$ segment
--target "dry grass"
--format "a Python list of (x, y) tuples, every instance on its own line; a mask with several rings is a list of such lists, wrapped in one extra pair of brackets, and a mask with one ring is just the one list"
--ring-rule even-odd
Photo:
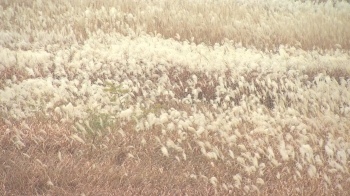
[[(255, 0), (247, 1), (204, 1), (195, 1), (179, 0), (171, 2), (165, 0), (159, 1), (110, 1), (97, 1), (93, 0), (68, 2), (64, 1), (44, 1), (40, 3), (31, 3), (21, 0), (7, 2), (5, 1), (1, 3), (6, 15), (10, 16), (11, 10), (5, 9), (12, 5), (14, 12), (20, 12), (21, 16), (9, 18), (0, 27), (5, 31), (15, 30), (21, 35), (25, 35), (26, 39), (34, 41), (40, 39), (40, 35), (28, 31), (28, 27), (56, 33), (67, 36), (67, 42), (73, 41), (68, 35), (72, 31), (76, 39), (81, 42), (89, 38), (90, 34), (99, 30), (106, 33), (113, 32), (119, 32), (125, 35), (134, 34), (138, 35), (144, 33), (159, 34), (166, 38), (176, 38), (182, 41), (187, 40), (197, 43), (204, 43), (212, 45), (230, 40), (235, 43), (239, 43), (245, 47), (253, 47), (263, 50), (276, 51), (280, 45), (288, 45), (307, 50), (317, 49), (324, 50), (341, 48), (345, 50), (350, 50), (350, 22), (349, 5), (345, 0), (334, 3), (330, 1), (289, 1), (275, 2)], [(65, 17), (65, 15), (74, 15), (74, 17)]]
[(350, 70), (349, 66), (350, 32), (348, 5), (345, 1), (336, 3), (325, 1), (309, 2), (281, 1), (277, 4), (270, 1), (188, 1), (47, 1), (30, 3), (22, 0), (0, 2), (0, 66), (0, 194), (9, 195), (350, 195), (350, 137), (348, 133), (350, 124)]
[[(177, 142), (179, 138), (178, 132), (167, 130), (164, 135), (162, 125), (153, 125), (150, 130), (136, 132), (134, 120), (123, 124), (110, 124), (111, 129), (106, 129), (96, 135), (85, 135), (78, 133), (79, 137), (84, 138), (84, 144), (70, 136), (77, 133), (70, 128), (72, 124), (55, 123), (49, 119), (35, 117), (25, 121), (29, 128), (24, 125), (18, 125), (16, 121), (10, 121), (15, 126), (10, 126), (2, 121), (1, 130), (6, 130), (1, 139), (1, 156), (2, 169), (1, 176), (2, 192), (6, 195), (24, 195), (28, 194), (49, 195), (76, 195), (80, 194), (91, 195), (114, 195), (122, 193), (126, 195), (207, 195), (243, 195), (248, 193), (252, 195), (347, 195), (350, 184), (348, 180), (341, 180), (338, 173), (332, 174), (328, 172), (327, 166), (317, 167), (317, 171), (322, 172), (314, 177), (306, 176), (307, 168), (300, 170), (295, 166), (295, 160), (284, 161), (282, 165), (278, 166), (270, 165), (268, 155), (264, 154), (258, 159), (260, 163), (268, 164), (261, 171), (262, 175), (257, 172), (247, 172), (242, 164), (224, 152), (222, 159), (209, 159), (202, 154), (201, 149), (197, 144), (198, 138), (188, 132), (188, 138), (182, 144)], [(169, 138), (180, 145), (186, 154), (186, 161), (182, 156), (182, 152), (167, 148), (170, 156), (166, 157), (161, 153), (159, 140), (165, 145)], [(236, 142), (247, 147), (247, 151), (236, 148), (226, 147), (233, 150), (235, 155), (242, 155), (255, 149), (250, 145), (251, 141), (248, 136), (240, 138)], [(210, 132), (204, 139), (214, 146), (226, 146), (221, 137), (217, 137), (215, 132)], [(255, 129), (257, 125), (251, 124), (248, 117), (236, 126), (244, 132)], [(209, 99), (207, 103), (198, 104), (202, 110), (218, 115), (210, 103), (211, 97), (204, 93), (203, 98)], [(18, 126), (23, 146), (13, 144), (18, 133), (8, 130)], [(342, 186), (344, 190), (340, 191), (334, 185), (328, 185), (321, 174), (323, 172), (328, 174), (329, 179), (334, 183)], [(191, 109), (186, 109), (187, 104), (177, 104), (172, 107), (179, 111), (187, 111), (191, 115)], [(172, 84), (188, 80), (188, 70), (179, 74), (180, 81), (173, 80)], [(289, 127), (285, 127), (280, 131), (285, 134), (290, 133), (294, 138), (298, 138), (299, 133), (292, 131)], [(313, 133), (317, 135), (317, 138), (327, 140), (327, 133), (317, 129)], [(233, 177), (239, 173), (242, 177), (242, 185), (237, 188)], [(210, 182), (211, 177), (218, 177), (219, 181), (216, 185)], [(264, 134), (252, 134), (254, 138), (264, 137)], [(321, 151), (317, 153), (323, 157), (328, 157), (325, 152)], [(299, 143), (291, 142), (295, 149), (299, 148)], [(198, 83), (206, 82), (207, 78), (203, 77)], [(277, 137), (271, 136), (270, 141), (276, 141)], [(256, 183), (258, 179), (263, 179), (263, 184)], [(179, 92), (174, 96), (183, 96), (183, 92)], [(247, 157), (246, 166), (252, 164)], [(90, 125), (92, 126), (95, 118), (90, 120)], [(248, 186), (248, 191), (243, 190), (244, 186)], [(281, 157), (277, 155), (276, 159), (281, 161)], [(300, 177), (295, 175), (298, 170)], [(142, 140), (148, 141), (142, 145)], [(203, 92), (209, 92), (203, 88)], [(123, 130), (122, 134), (117, 130)], [(279, 179), (275, 176), (279, 174)], [(268, 145), (276, 145), (272, 143)]]
[[(11, 135), (3, 135), (1, 139), (1, 156), (0, 160), (2, 164), (0, 191), (5, 195), (76, 195), (80, 194), (91, 195), (153, 195), (212, 195), (216, 193), (222, 195), (238, 195), (247, 194), (244, 190), (234, 187), (233, 174), (242, 172), (242, 166), (228, 160), (221, 160), (208, 162), (207, 158), (203, 157), (197, 146), (192, 149), (185, 148), (188, 159), (179, 161), (173, 158), (166, 158), (161, 154), (154, 136), (160, 135), (160, 130), (156, 128), (148, 133), (134, 134), (133, 127), (123, 128), (126, 134), (123, 138), (118, 132), (107, 133), (102, 137), (98, 138), (99, 142), (88, 140), (83, 144), (72, 140), (67, 136), (71, 133), (65, 124), (58, 125), (59, 129), (51, 128), (35, 121), (30, 121), (30, 130), (25, 130), (22, 140), (26, 147), (16, 148), (11, 141)], [(311, 178), (302, 174), (301, 178), (293, 179), (294, 160), (277, 167), (264, 169), (263, 184), (255, 185), (259, 189), (248, 194), (253, 195), (337, 195), (346, 195), (348, 191), (340, 191), (334, 187), (326, 185), (327, 183), (322, 176)], [(259, 177), (256, 173), (248, 175), (243, 173), (243, 185), (254, 185)], [(220, 182), (214, 186), (210, 182), (210, 178), (214, 176), (220, 177)], [(349, 187), (350, 183), (346, 180), (337, 182), (343, 187)], [(332, 182), (340, 180), (338, 175), (328, 175)], [(140, 137), (150, 142), (146, 145), (140, 144)], [(6, 125), (2, 124), (2, 130), (6, 130)], [(138, 155), (131, 158), (128, 153)], [(177, 154), (170, 149), (169, 154)], [(260, 161), (264, 162), (266, 158), (262, 157)], [(37, 131), (35, 130), (45, 130), (46, 133)], [(188, 145), (195, 146), (194, 141)], [(275, 177), (279, 171), (280, 177)], [(171, 138), (177, 136), (167, 135)], [(225, 185), (220, 183), (225, 181)]]

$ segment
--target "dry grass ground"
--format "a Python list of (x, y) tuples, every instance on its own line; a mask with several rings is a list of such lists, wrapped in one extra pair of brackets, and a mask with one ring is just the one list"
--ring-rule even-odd
[[(238, 164), (232, 165), (226, 161), (214, 161), (210, 163), (201, 153), (199, 149), (186, 149), (187, 155), (187, 161), (179, 162), (174, 159), (166, 158), (160, 153), (159, 146), (155, 144), (139, 145), (139, 137), (152, 140), (157, 131), (147, 134), (128, 134), (122, 138), (116, 133), (109, 133), (97, 139), (101, 140), (100, 145), (96, 142), (88, 141), (84, 144), (73, 142), (68, 138), (69, 132), (65, 125), (59, 125), (61, 129), (50, 128), (45, 125), (34, 125), (37, 121), (31, 121), (30, 127), (23, 139), (25, 146), (19, 150), (12, 144), (10, 136), (3, 136), (1, 143), (2, 149), (0, 159), (2, 166), (0, 191), (5, 195), (78, 195), (83, 194), (90, 195), (212, 195), (216, 193), (220, 195), (243, 195), (247, 193), (243, 190), (226, 185), (228, 191), (219, 184), (214, 186), (210, 181), (210, 176), (219, 176), (222, 181), (228, 182), (233, 181), (232, 176), (242, 170), (242, 166)], [(256, 185), (257, 190), (252, 191), (249, 195), (346, 195), (349, 190), (341, 191), (334, 187), (325, 187), (326, 182), (323, 177), (311, 178), (306, 175), (301, 179), (295, 181), (291, 174), (295, 171), (288, 171), (288, 165), (292, 168), (295, 162), (291, 162), (278, 167), (264, 169), (264, 183)], [(346, 189), (350, 183), (345, 181), (338, 182)], [(330, 180), (335, 181), (339, 180), (337, 176), (329, 175)], [(277, 171), (281, 171), (279, 179), (274, 175)], [(36, 133), (41, 129), (45, 129), (47, 133)], [(137, 157), (129, 157), (128, 153), (137, 154)], [(254, 179), (258, 177), (253, 174), (248, 177)], [(242, 174), (243, 179), (248, 174)], [(257, 184), (253, 180), (250, 184)], [(127, 148), (130, 144), (133, 148)], [(130, 129), (125, 132), (134, 131)], [(2, 124), (2, 128), (7, 127)]]

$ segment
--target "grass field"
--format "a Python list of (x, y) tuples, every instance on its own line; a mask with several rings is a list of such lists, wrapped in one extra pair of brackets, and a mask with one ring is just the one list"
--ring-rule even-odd
[(346, 1), (198, 0), (152, 1), (94, 0), (37, 0), (32, 2), (21, 0), (0, 0), (0, 195), (9, 195), (350, 195), (350, 3)]

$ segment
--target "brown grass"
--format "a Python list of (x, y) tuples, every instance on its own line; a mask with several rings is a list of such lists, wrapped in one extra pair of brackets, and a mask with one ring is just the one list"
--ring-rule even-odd
[[(327, 141), (330, 133), (345, 145), (350, 139), (344, 132), (349, 124), (344, 121), (348, 114), (328, 102), (322, 105), (323, 100), (307, 97), (303, 100), (298, 99), (299, 89), (312, 92), (319, 91), (317, 78), (322, 74), (336, 80), (338, 84), (332, 83), (334, 89), (349, 83), (350, 72), (347, 64), (310, 66), (302, 70), (287, 69), (284, 73), (273, 73), (269, 71), (253, 70), (237, 74), (234, 69), (207, 72), (189, 69), (184, 65), (170, 65), (165, 72), (154, 69), (141, 76), (127, 71), (128, 57), (125, 63), (107, 61), (108, 66), (113, 63), (120, 64), (126, 73), (120, 74), (120, 80), (129, 79), (132, 84), (139, 84), (140, 91), (127, 92), (133, 95), (126, 106), (136, 104), (138, 96), (145, 102), (147, 98), (143, 93), (152, 92), (157, 103), (142, 106), (143, 114), (130, 119), (112, 119), (118, 114), (101, 114), (93, 110), (87, 120), (93, 130), (86, 133), (78, 129), (75, 123), (84, 124), (83, 119), (72, 119), (68, 122), (62, 122), (56, 116), (38, 111), (37, 115), (16, 121), (8, 111), (12, 108), (6, 104), (0, 106), (0, 195), (193, 195), (350, 195), (349, 173), (331, 172), (324, 144), (320, 145), (312, 139)], [(331, 15), (315, 12), (296, 12), (286, 13), (279, 11), (271, 13), (272, 8), (243, 6), (231, 2), (226, 5), (207, 6), (183, 0), (176, 1), (171, 4), (158, 1), (55, 1), (50, 5), (45, 0), (43, 7), (21, 0), (0, 2), (3, 10), (14, 7), (17, 15), (0, 24), (1, 31), (18, 32), (18, 37), (11, 41), (5, 40), (2, 46), (13, 51), (26, 50), (41, 39), (36, 30), (41, 30), (46, 34), (62, 36), (57, 44), (52, 37), (50, 49), (46, 44), (40, 48), (55, 56), (55, 48), (66, 49), (73, 44), (79, 44), (91, 38), (91, 34), (100, 30), (107, 34), (116, 31), (128, 36), (126, 29), (131, 28), (137, 36), (143, 32), (183, 41), (192, 39), (194, 43), (204, 42), (212, 45), (230, 40), (239, 45), (273, 51), (280, 45), (288, 45), (307, 50), (317, 48), (321, 51), (339, 48), (350, 50), (350, 26), (349, 13), (335, 13)], [(193, 105), (208, 119), (204, 127), (211, 123), (219, 122), (220, 115), (241, 105), (243, 101), (250, 101), (243, 115), (230, 113), (231, 120), (240, 119), (224, 133), (238, 136), (235, 144), (228, 144), (221, 130), (225, 125), (218, 125), (215, 131), (207, 130), (200, 139), (188, 129), (178, 127), (178, 119), (171, 119), (176, 126), (174, 130), (167, 129), (167, 124), (154, 124), (148, 129), (137, 131), (137, 121), (146, 121), (147, 115), (153, 113), (157, 115), (171, 111), (178, 111), (190, 118), (194, 113)], [(305, 134), (291, 123), (275, 122), (271, 127), (282, 130), (277, 134), (250, 133), (260, 126), (257, 121), (252, 122), (252, 112), (250, 108), (262, 110), (269, 120), (283, 121), (298, 118), (298, 123), (307, 123), (309, 132)], [(317, 174), (313, 177), (308, 176), (308, 163), (303, 164), (303, 169), (297, 169), (296, 163), (304, 161), (298, 153), (303, 137), (309, 137), (307, 141), (324, 162), (323, 166), (317, 165)], [(17, 84), (36, 76), (31, 76), (23, 69), (13, 68), (7, 65), (0, 72), (0, 90), (5, 89), (10, 84)], [(280, 139), (286, 139), (288, 133), (292, 138), (288, 143), (294, 148), (297, 158), (283, 161), (278, 149)], [(261, 150), (258, 160), (259, 164), (266, 164), (266, 169), (250, 172), (244, 167), (254, 165), (247, 157), (243, 165), (236, 159)], [(169, 89), (174, 93), (174, 99), (167, 95), (153, 93), (161, 74), (166, 74), (170, 80), (164, 88)], [(121, 17), (113, 20), (107, 15), (82, 16), (88, 7), (95, 12), (103, 10), (102, 5), (108, 12), (111, 7), (117, 7)], [(198, 142), (207, 142), (219, 151), (218, 159), (206, 157)], [(170, 139), (180, 146), (182, 151), (167, 147), (169, 157), (163, 155), (161, 149)], [(265, 150), (271, 147), (281, 165), (274, 166)], [(140, 12), (148, 5), (164, 9), (144, 16)], [(100, 79), (104, 81), (109, 78), (96, 71), (89, 76), (92, 83)], [(65, 66), (69, 82), (80, 75)], [(227, 92), (218, 94), (220, 83), (217, 76), (223, 77)], [(331, 108), (333, 116), (327, 117), (321, 110), (323, 106)], [(235, 186), (234, 177), (237, 173), (242, 176), (241, 186)], [(21, 39), (27, 39), (28, 45), (20, 47), (15, 44)], [(299, 116), (285, 114), (288, 108), (297, 111)], [(188, 96), (196, 103), (188, 104), (181, 101)], [(117, 68), (112, 67), (110, 78), (116, 77)], [(277, 85), (276, 89), (267, 85), (268, 78)], [(130, 12), (136, 19), (132, 23), (126, 18)], [(48, 69), (55, 78), (55, 68), (53, 64)], [(194, 74), (199, 79), (196, 84), (190, 83)], [(196, 100), (193, 92), (197, 88), (201, 90)], [(40, 77), (48, 77), (44, 71), (39, 69)], [(228, 150), (232, 150), (236, 158), (230, 157)], [(150, 87), (145, 84), (148, 79), (153, 83)], [(323, 177), (326, 172), (332, 184)], [(39, 10), (45, 16), (39, 20)], [(32, 28), (32, 32), (23, 31), (27, 27)], [(257, 183), (258, 177), (263, 180), (264, 184)], [(341, 106), (346, 107), (348, 102), (342, 101)], [(252, 141), (258, 141), (259, 146), (255, 147)], [(44, 28), (40, 20), (48, 22)], [(61, 100), (63, 105), (72, 100)], [(281, 114), (290, 119), (279, 119)], [(174, 7), (175, 12), (170, 12), (169, 6)], [(341, 184), (343, 191), (335, 186)], [(263, 21), (271, 26), (262, 26)], [(311, 111), (311, 106), (320, 107)], [(295, 86), (287, 86), (289, 81)], [(100, 119), (106, 124), (100, 125)], [(337, 120), (328, 119), (336, 116)], [(198, 20), (200, 13), (203, 18)]]
[[(188, 160), (179, 162), (173, 158), (164, 158), (154, 140), (154, 135), (158, 135), (157, 128), (146, 133), (130, 134), (134, 131), (131, 126), (123, 131), (127, 132), (125, 137), (121, 137), (119, 133), (113, 131), (100, 138), (103, 143), (94, 143), (88, 139), (84, 145), (68, 138), (70, 132), (64, 124), (59, 126), (59, 130), (31, 121), (30, 130), (25, 131), (23, 138), (25, 147), (18, 149), (11, 142), (11, 134), (1, 135), (1, 154), (0, 191), (5, 195), (76, 195), (84, 193), (86, 195), (201, 195), (212, 195), (216, 193), (222, 195), (241, 195), (245, 193), (240, 189), (232, 188), (228, 191), (221, 188), (217, 188), (208, 182), (208, 178), (215, 176), (220, 176), (220, 180), (227, 182), (231, 180), (233, 175), (241, 169), (239, 165), (232, 167), (231, 163), (226, 161), (214, 161), (214, 167), (195, 149), (191, 150), (186, 149)], [(310, 178), (305, 175), (302, 179), (295, 180), (284, 168), (276, 168), (272, 171), (266, 169), (264, 179), (266, 185), (259, 187), (260, 193), (254, 192), (249, 194), (258, 195), (341, 195), (345, 193), (326, 186), (322, 177), (316, 178)], [(144, 146), (140, 144), (140, 138), (144, 138), (150, 143)], [(198, 175), (199, 180), (193, 180), (187, 175), (194, 174)], [(246, 181), (254, 180), (255, 176), (243, 176)], [(275, 177), (276, 171), (281, 171), (280, 180)], [(340, 182), (344, 188), (349, 186), (349, 182)], [(138, 155), (133, 158), (128, 158), (127, 153)], [(46, 134), (36, 132), (41, 129), (46, 130)], [(2, 122), (1, 129), (6, 131), (6, 126)], [(58, 157), (59, 152), (61, 153), (61, 161)], [(287, 164), (280, 167), (288, 168)], [(289, 163), (292, 169), (293, 161)], [(177, 153), (170, 150), (170, 154)], [(199, 177), (200, 174), (207, 177)]]
[[(1, 165), (0, 182), (0, 191), (6, 195), (76, 195), (80, 194), (91, 195), (209, 195), (217, 194), (222, 195), (242, 195), (247, 193), (241, 188), (234, 187), (233, 176), (240, 172), (243, 178), (242, 186), (253, 184), (259, 176), (255, 174), (242, 173), (243, 167), (235, 161), (227, 159), (221, 159), (209, 161), (202, 154), (199, 147), (195, 143), (195, 138), (189, 138), (187, 145), (182, 145), (187, 156), (187, 161), (182, 159), (181, 153), (168, 148), (170, 157), (165, 157), (161, 152), (159, 143), (154, 136), (158, 136), (163, 143), (169, 138), (175, 141), (178, 137), (176, 131), (167, 133), (166, 138), (162, 133), (162, 126), (154, 125), (149, 131), (136, 132), (133, 121), (121, 124), (110, 125), (111, 129), (107, 129), (97, 135), (84, 135), (77, 133), (86, 143), (81, 143), (71, 138), (71, 134), (77, 134), (70, 128), (72, 124), (64, 124), (37, 117), (25, 120), (30, 129), (18, 128), (16, 133), (8, 124), (1, 120), (1, 148), (0, 161)], [(259, 187), (259, 192), (250, 192), (249, 195), (342, 195), (348, 193), (349, 181), (338, 181), (346, 191), (342, 192), (331, 186), (327, 186), (322, 176), (311, 178), (307, 175), (302, 175), (307, 171), (300, 171), (302, 178), (295, 177), (294, 169), (296, 170), (294, 159), (277, 167), (267, 167), (264, 171), (264, 178), (265, 184)], [(214, 110), (209, 102), (213, 98), (207, 94), (212, 91), (210, 86), (205, 85), (203, 96), (208, 102), (201, 104), (201, 110)], [(179, 82), (176, 77), (172, 78), (173, 84), (188, 80), (191, 71), (177, 69)], [(191, 111), (186, 104), (169, 105), (180, 111), (186, 111), (190, 115)], [(251, 130), (255, 128), (248, 121), (244, 121), (239, 125), (241, 130)], [(210, 132), (207, 138), (211, 145), (223, 145)], [(19, 135), (20, 135), (25, 146), (19, 147), (14, 146), (14, 138)], [(216, 186), (210, 183), (210, 178), (214, 176), (220, 181)], [(249, 146), (249, 141), (243, 138), (236, 142)], [(198, 83), (205, 83), (209, 78), (200, 76)], [(180, 98), (186, 93), (178, 91), (175, 96)], [(269, 162), (267, 157), (262, 157), (259, 162)], [(13, 121), (14, 127), (22, 127), (17, 122)], [(224, 183), (229, 187), (227, 191), (220, 183)], [(329, 176), (332, 180), (337, 181), (337, 176)], [(121, 135), (118, 130), (124, 130), (125, 136)], [(141, 143), (142, 139), (147, 141), (146, 146)], [(231, 73), (227, 72), (226, 77), (231, 78)], [(275, 178), (278, 171), (280, 175), (280, 179)], [(195, 175), (196, 179), (190, 178), (191, 173)], [(235, 84), (230, 84), (229, 88), (235, 88)], [(174, 156), (180, 157), (180, 161), (176, 160)], [(299, 148), (297, 143), (294, 148)], [(285, 132), (289, 132), (287, 126)], [(127, 154), (133, 154), (133, 158)]]

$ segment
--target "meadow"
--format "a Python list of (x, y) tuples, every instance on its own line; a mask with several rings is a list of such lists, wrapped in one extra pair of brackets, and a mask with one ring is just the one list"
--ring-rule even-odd
[(161, 0), (157, 1), (91, 0), (0, 0), (0, 194), (5, 195), (251, 195), (350, 195), (350, 5), (349, 1), (239, 0)]

